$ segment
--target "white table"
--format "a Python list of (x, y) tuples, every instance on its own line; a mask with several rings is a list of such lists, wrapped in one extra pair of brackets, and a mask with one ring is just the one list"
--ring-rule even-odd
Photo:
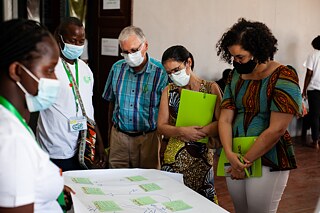
[(189, 212), (198, 213), (208, 212), (217, 213), (225, 213), (227, 211), (187, 187), (182, 183), (168, 176), (159, 170), (149, 169), (108, 169), (104, 170), (84, 170), (64, 172), (65, 184), (72, 188), (77, 193), (72, 196), (74, 207), (74, 213), (99, 212), (103, 212), (154, 213), (168, 213), (172, 212), (185, 213)]

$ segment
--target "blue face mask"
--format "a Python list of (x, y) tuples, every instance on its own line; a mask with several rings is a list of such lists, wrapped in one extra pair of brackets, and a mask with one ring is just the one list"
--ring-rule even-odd
[(62, 54), (68, 59), (73, 60), (78, 58), (83, 53), (84, 45), (81, 46), (69, 44), (70, 43), (65, 43), (62, 36), (60, 35), (62, 41), (64, 45), (64, 47), (65, 48), (61, 49)]
[(44, 110), (50, 107), (55, 101), (57, 97), (60, 87), (60, 83), (57, 79), (40, 78), (40, 80), (30, 72), (27, 68), (20, 64), (20, 65), (34, 80), (38, 82), (38, 95), (34, 96), (28, 93), (26, 89), (22, 86), (20, 82), (16, 82), (17, 84), (25, 94), (26, 101), (28, 109), (31, 112), (39, 111)]

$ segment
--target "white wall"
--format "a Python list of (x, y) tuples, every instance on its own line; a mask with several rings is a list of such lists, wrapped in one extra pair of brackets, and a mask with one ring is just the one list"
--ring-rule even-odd
[(302, 65), (309, 52), (312, 51), (311, 42), (314, 37), (320, 34), (320, 0), (241, 0), (243, 1), (236, 0), (133, 0), (133, 25), (141, 27), (144, 31), (149, 42), (149, 53), (154, 57), (160, 59), (164, 50), (173, 45), (180, 44), (184, 45), (195, 56), (195, 71), (200, 76), (209, 80), (216, 80), (221, 77), (223, 69), (227, 68), (228, 65), (220, 61), (216, 54), (216, 50), (215, 46), (218, 40), (225, 31), (241, 17), (266, 23), (271, 29), (278, 40), (278, 46), (279, 50), (275, 56), (275, 59), (284, 64), (291, 64), (298, 70), (300, 79), (300, 85), (303, 86), (304, 74), (305, 70)]
[[(320, 34), (320, 1), (318, 0), (215, 0), (133, 0), (133, 25), (141, 27), (146, 35), (149, 42), (149, 51), (150, 55), (160, 60), (163, 52), (170, 46), (178, 44), (184, 45), (194, 56), (195, 60), (195, 67), (194, 71), (201, 77), (208, 80), (218, 80), (222, 75), (222, 71), (231, 66), (220, 61), (216, 54), (216, 50), (215, 46), (221, 35), (241, 17), (251, 20), (264, 22), (272, 31), (275, 36), (278, 40), (278, 51), (275, 56), (275, 60), (286, 65), (289, 64), (293, 66), (297, 69), (300, 80), (300, 86), (303, 87), (305, 73), (305, 69), (302, 65), (307, 56), (312, 50), (311, 42), (313, 38)], [(301, 131), (301, 121), (294, 120), (290, 125), (289, 130), (292, 136), (300, 135)]]

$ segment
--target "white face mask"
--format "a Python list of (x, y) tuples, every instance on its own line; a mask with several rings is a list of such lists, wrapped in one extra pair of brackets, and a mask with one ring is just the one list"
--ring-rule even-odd
[(34, 80), (38, 82), (38, 92), (37, 96), (34, 96), (28, 93), (26, 89), (24, 88), (20, 82), (16, 82), (17, 84), (20, 88), (25, 94), (26, 101), (28, 109), (31, 112), (40, 111), (49, 108), (55, 101), (57, 97), (59, 90), (60, 86), (60, 82), (57, 79), (40, 78), (40, 80), (30, 72), (27, 68), (22, 65), (20, 65)]
[(186, 73), (186, 68), (185, 68), (181, 70), (176, 73), (173, 73), (169, 75), (170, 79), (172, 80), (174, 84), (181, 87), (185, 86), (189, 83), (190, 77), (191, 76)]
[(137, 67), (141, 65), (144, 59), (144, 57), (142, 55), (141, 50), (138, 51), (134, 53), (124, 54), (126, 53), (121, 53), (121, 54), (130, 67)]

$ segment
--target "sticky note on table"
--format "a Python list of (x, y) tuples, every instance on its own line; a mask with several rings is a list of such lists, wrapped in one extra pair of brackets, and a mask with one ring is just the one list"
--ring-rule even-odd
[(86, 187), (82, 187), (82, 190), (85, 191), (83, 192), (87, 194), (100, 195), (104, 195), (104, 193), (100, 188)]
[(144, 197), (142, 197), (131, 200), (136, 204), (140, 206), (153, 204), (158, 202), (156, 201), (150, 197), (148, 196)]
[(122, 209), (113, 201), (97, 201), (93, 202), (96, 207), (97, 207), (100, 212), (105, 212), (110, 211), (114, 212), (115, 211), (121, 211)]
[(129, 178), (129, 180), (134, 182), (147, 180), (145, 177), (141, 176), (130, 176), (132, 177), (127, 177), (128, 180)]
[(138, 185), (147, 192), (152, 191), (161, 190), (162, 188), (156, 184), (154, 183), (148, 183), (150, 184), (146, 184)]
[(193, 208), (192, 207), (181, 200), (177, 200), (175, 201), (174, 201), (162, 203), (166, 208), (174, 212), (176, 211), (180, 211), (185, 210)]
[(75, 177), (71, 179), (73, 182), (81, 184), (92, 184), (92, 183), (89, 178), (88, 178)]

